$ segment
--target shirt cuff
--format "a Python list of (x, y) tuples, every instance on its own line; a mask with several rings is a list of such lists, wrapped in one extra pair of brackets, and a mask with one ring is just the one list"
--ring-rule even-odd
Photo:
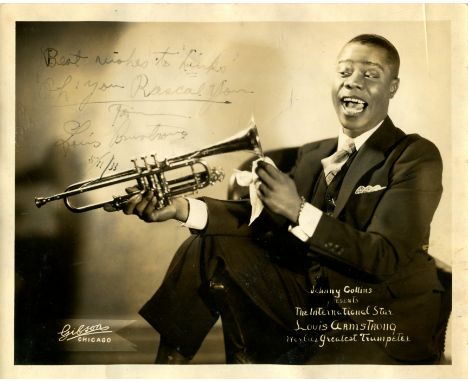
[(208, 212), (206, 203), (200, 200), (192, 198), (186, 198), (189, 204), (189, 212), (188, 217), (186, 223), (182, 222), (182, 226), (189, 227), (187, 228), (198, 230), (202, 230), (206, 227), (208, 219)]
[(323, 212), (309, 203), (305, 203), (305, 204), (299, 216), (298, 225), (294, 226), (290, 225), (287, 230), (293, 234), (302, 241), (306, 241), (312, 237), (315, 231)]

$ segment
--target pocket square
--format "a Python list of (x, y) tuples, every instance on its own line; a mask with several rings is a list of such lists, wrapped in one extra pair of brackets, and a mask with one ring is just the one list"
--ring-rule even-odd
[(360, 186), (356, 189), (355, 194), (359, 194), (368, 193), (374, 192), (382, 190), (386, 188), (386, 186), (377, 185), (373, 186), (367, 185), (369, 186)]

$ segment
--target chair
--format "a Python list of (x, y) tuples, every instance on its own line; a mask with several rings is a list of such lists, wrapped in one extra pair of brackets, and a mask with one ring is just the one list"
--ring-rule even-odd
[(449, 265), (437, 259), (436, 260), (437, 272), (439, 280), (445, 290), (442, 296), (440, 313), (437, 327), (435, 344), (436, 342), (440, 364), (450, 364), (451, 360), (446, 357), (446, 336), (448, 324), (451, 312), (452, 302), (452, 271)]
[[(264, 358), (259, 352), (264, 351), (268, 353), (268, 346), (264, 346), (263, 349), (253, 349), (251, 336), (255, 336), (255, 330), (265, 330), (267, 324), (263, 318), (259, 318), (261, 313), (257, 312), (250, 317), (250, 328), (242, 328), (235, 312), (237, 308), (232, 306), (227, 299), (227, 292), (236, 287), (228, 284), (228, 279), (223, 278), (222, 275), (212, 280), (211, 289), (220, 307), (225, 339), (226, 359), (227, 363), (257, 363)], [(436, 259), (438, 277), (445, 290), (442, 296), (441, 308), (435, 338), (437, 349), (438, 359), (433, 363), (445, 363), (449, 361), (444, 357), (447, 327), (452, 305), (452, 275), (450, 266)], [(294, 165), (297, 155), (298, 147), (287, 148), (269, 151), (265, 155), (271, 158), (281, 171), (288, 172)], [(283, 359), (277, 359), (278, 363), (300, 364), (307, 363), (305, 349), (287, 349)], [(235, 180), (235, 176), (231, 176), (228, 190), (228, 200), (239, 200), (247, 198), (249, 194), (248, 187), (239, 186)], [(240, 165), (239, 170), (250, 170), (253, 157)], [(249, 358), (249, 352), (253, 352), (254, 359)], [(269, 327), (270, 330), (280, 330), (282, 329)], [(246, 353), (245, 346), (250, 346)], [(258, 319), (254, 319), (255, 314)], [(269, 358), (267, 353), (265, 358)]]

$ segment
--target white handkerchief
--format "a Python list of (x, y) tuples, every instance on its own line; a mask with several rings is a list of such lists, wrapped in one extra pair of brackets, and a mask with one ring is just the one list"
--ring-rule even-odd
[(269, 157), (266, 157), (255, 160), (252, 164), (252, 171), (245, 171), (235, 170), (236, 182), (241, 186), (245, 187), (249, 186), (249, 192), (250, 200), (252, 208), (250, 220), (249, 225), (259, 216), (262, 211), (264, 206), (262, 202), (258, 196), (258, 191), (259, 181), (257, 183), (258, 177), (255, 171), (256, 170), (258, 161), (264, 160), (266, 162), (276, 167), (273, 161)]

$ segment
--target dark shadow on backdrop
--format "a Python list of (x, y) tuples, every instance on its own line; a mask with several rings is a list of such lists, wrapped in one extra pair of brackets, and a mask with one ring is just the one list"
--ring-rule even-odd
[(34, 203), (34, 196), (44, 190), (59, 190), (60, 185), (71, 177), (70, 172), (63, 168), (57, 155), (58, 151), (52, 146), (48, 151), (44, 161), (16, 174), (15, 231), (15, 290), (14, 327), (15, 347), (14, 354), (15, 364), (66, 364), (67, 355), (60, 347), (59, 337), (58, 333), (63, 325), (63, 320), (72, 316), (73, 303), (75, 299), (75, 265), (81, 229), (80, 219), (72, 218), (61, 202), (57, 205), (44, 207), (38, 212)]

